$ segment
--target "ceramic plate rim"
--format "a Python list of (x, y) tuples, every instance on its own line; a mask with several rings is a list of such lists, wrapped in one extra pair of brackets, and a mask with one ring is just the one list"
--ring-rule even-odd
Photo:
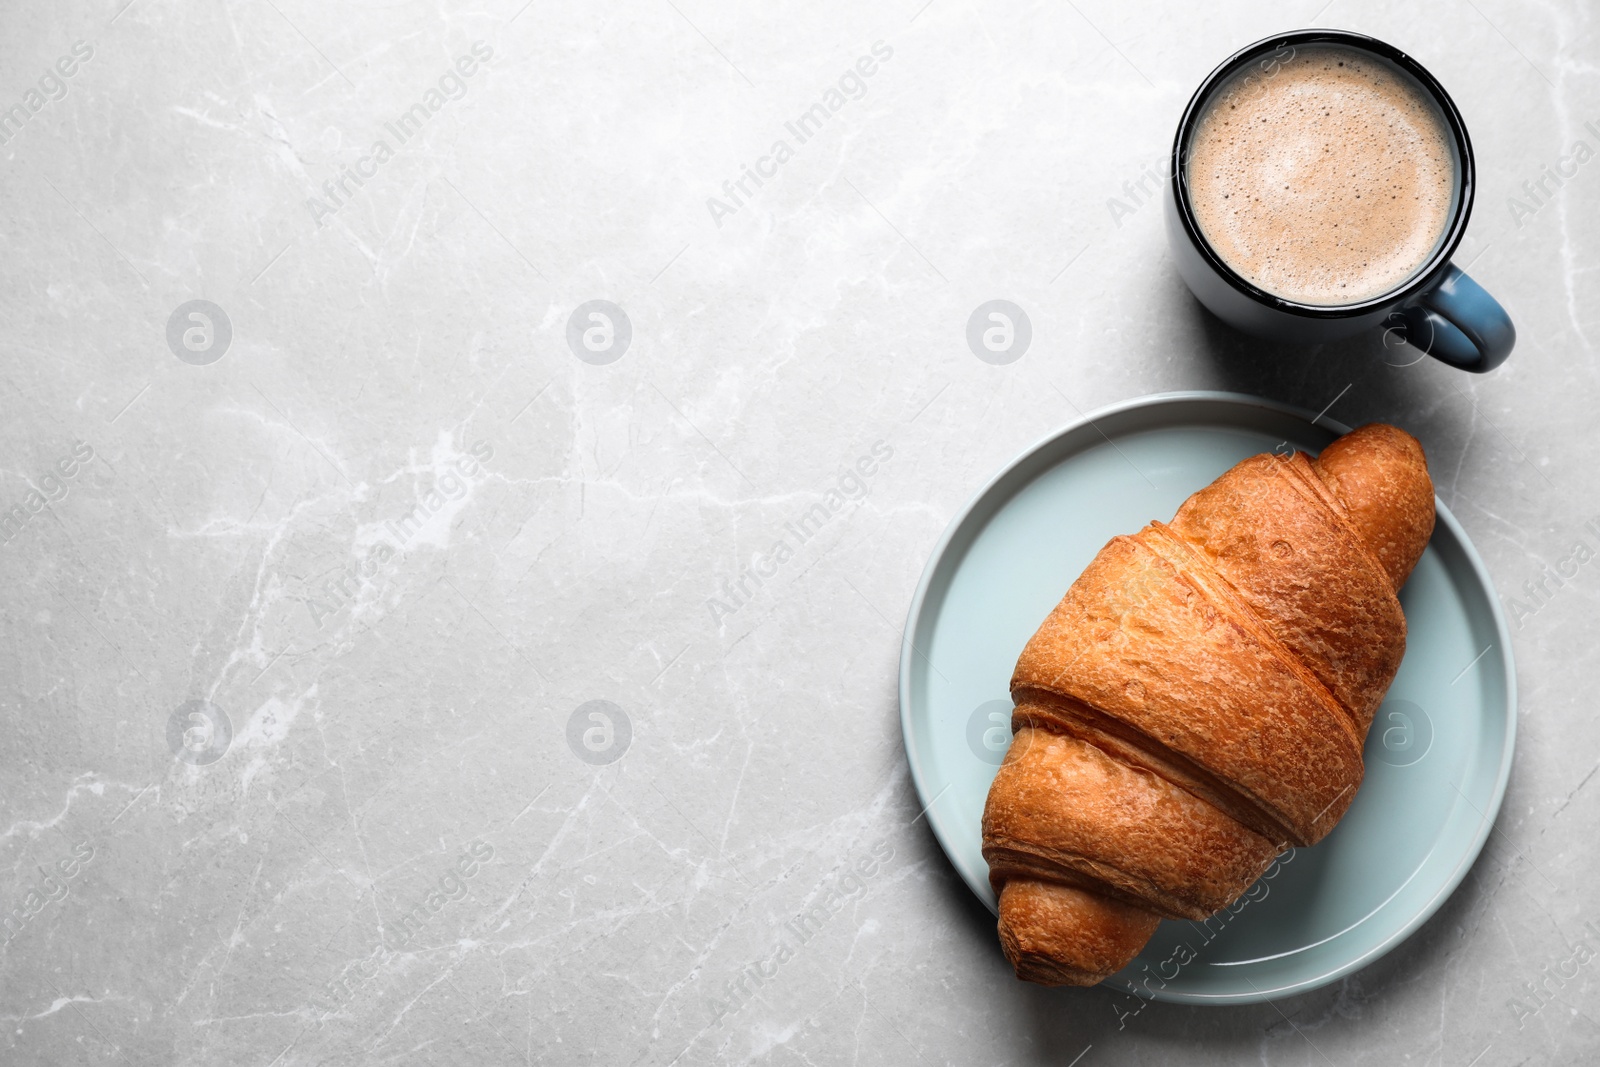
[[(913, 662), (918, 653), (914, 643), (930, 589), (941, 569), (952, 544), (1000, 485), (1020, 467), (1062, 438), (1107, 418), (1142, 408), (1183, 407), (1222, 403), (1284, 415), (1343, 434), (1352, 428), (1294, 405), (1229, 391), (1189, 390), (1150, 394), (1107, 405), (1080, 416), (1033, 442), (996, 471), (952, 517), (931, 552), (909, 606), (902, 636), (898, 684), (902, 741), (917, 797), (948, 863), (986, 907), (990, 905), (957, 862), (940, 816), (933, 808), (939, 795), (930, 798), (914, 734), (911, 691)], [(1255, 1003), (1320, 988), (1378, 959), (1406, 939), (1438, 911), (1459, 886), (1480, 855), (1497, 818), (1508, 784), (1515, 746), (1517, 721), (1516, 677), (1509, 628), (1493, 582), (1474, 544), (1446, 505), (1435, 496), (1437, 524), (1448, 528), (1457, 541), (1492, 618), (1503, 675), (1504, 741), (1491, 799), (1472, 840), (1448, 881), (1391, 936), (1362, 954), (1314, 977), (1248, 993), (1215, 994), (1157, 991), (1152, 998), (1177, 1003), (1216, 1005)]]

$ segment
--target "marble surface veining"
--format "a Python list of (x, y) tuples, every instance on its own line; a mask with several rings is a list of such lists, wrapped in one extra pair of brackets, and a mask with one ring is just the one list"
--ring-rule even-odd
[[(0, 758), (0, 1060), (7, 1064), (1022, 1064), (1521, 1065), (1595, 1062), (1600, 935), (1595, 618), (1600, 562), (1573, 553), (1599, 516), (1600, 48), (1593, 6), (1578, 2), (1187, 4), (543, 2), (317, 4), (302, 0), (67, 0), (0, 11), (0, 511), (0, 719), (8, 741)], [(1414, 431), (1512, 614), (1521, 703), (1515, 769), (1493, 836), (1458, 893), (1402, 947), (1331, 987), (1266, 1005), (1213, 1009), (1156, 1004), (1120, 1030), (1112, 993), (1019, 986), (996, 947), (992, 920), (954, 875), (918, 812), (900, 741), (895, 680), (905, 611), (928, 553), (955, 512), (994, 469), (1081, 409), (1188, 387), (1232, 389)], [(1473, 378), (1368, 336), (1311, 351), (1250, 341), (1202, 313), (1172, 270), (1153, 193), (1182, 104), (1216, 62), (1252, 39), (1306, 24), (1358, 29), (1410, 50), (1450, 88), (1479, 155), (1477, 208), (1458, 260), (1512, 311), (1521, 339), (1503, 369)], [(968, 317), (996, 299), (1027, 314), (1026, 348), (1008, 362), (977, 358)], [(784, 525), (822, 501), (827, 522), (780, 554)], [(820, 903), (803, 940), (787, 924)]]

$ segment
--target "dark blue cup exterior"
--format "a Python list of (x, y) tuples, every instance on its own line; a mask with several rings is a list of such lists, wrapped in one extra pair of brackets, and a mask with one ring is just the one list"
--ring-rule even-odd
[[(1515, 330), (1503, 307), (1450, 261), (1465, 231), (1473, 200), (1475, 173), (1471, 143), (1457, 108), (1439, 83), (1416, 61), (1391, 45), (1363, 35), (1335, 30), (1301, 30), (1264, 39), (1231, 56), (1205, 79), (1187, 105), (1175, 137), (1165, 210), (1168, 239), (1180, 275), (1201, 303), (1219, 318), (1243, 332), (1282, 342), (1311, 345), (1337, 340), (1379, 327), (1396, 332), (1410, 344), (1449, 364), (1472, 372), (1485, 372), (1503, 363), (1515, 344)], [(1348, 305), (1330, 306), (1301, 304), (1258, 289), (1227, 265), (1203, 237), (1189, 201), (1186, 162), (1187, 143), (1212, 93), (1226, 80), (1250, 65), (1267, 77), (1300, 48), (1332, 44), (1370, 53), (1401, 69), (1433, 97), (1455, 141), (1459, 160), (1457, 205), (1442, 241), (1423, 268), (1402, 286), (1373, 299)]]

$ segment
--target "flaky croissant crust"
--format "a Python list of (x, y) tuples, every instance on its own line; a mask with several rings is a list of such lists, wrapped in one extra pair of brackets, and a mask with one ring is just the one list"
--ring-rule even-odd
[(1000, 903), (1000, 942), (1021, 978), (1051, 984), (1094, 984), (1127, 965), (1164, 917), (1202, 919), (1237, 899), (1285, 847), (1311, 844), (1327, 835), (1353, 800), (1362, 778), (1364, 737), (1403, 656), (1406, 629), (1397, 594), (1432, 534), (1434, 492), (1420, 443), (1395, 427), (1371, 423), (1335, 441), (1319, 456), (1264, 454), (1245, 460), (1188, 499), (1172, 520), (1108, 542), (1023, 649), (1012, 678), (1014, 740), (990, 790), (983, 820), (983, 850)]

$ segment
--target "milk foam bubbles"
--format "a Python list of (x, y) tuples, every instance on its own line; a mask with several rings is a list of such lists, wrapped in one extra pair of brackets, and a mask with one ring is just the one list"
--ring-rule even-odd
[(1231, 268), (1260, 289), (1299, 303), (1327, 306), (1355, 303), (1385, 294), (1404, 284), (1432, 256), (1450, 222), (1458, 179), (1451, 132), (1433, 102), (1410, 79), (1374, 57), (1348, 47), (1324, 45), (1302, 48), (1268, 76), (1235, 77), (1212, 94), (1190, 140), (1187, 167), (1189, 199), (1202, 235)]

